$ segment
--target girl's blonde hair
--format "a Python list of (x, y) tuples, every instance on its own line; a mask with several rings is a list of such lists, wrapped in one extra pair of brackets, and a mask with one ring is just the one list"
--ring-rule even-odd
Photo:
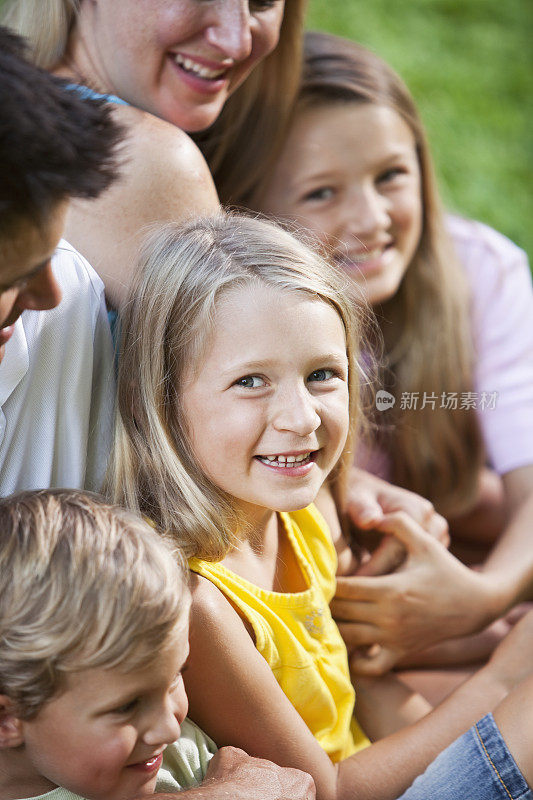
[(190, 597), (181, 556), (145, 522), (124, 509), (113, 507), (95, 495), (72, 490), (48, 490), (36, 492), (23, 492), (0, 501), (0, 694), (5, 694), (15, 703), (17, 716), (28, 720), (38, 713), (42, 706), (62, 689), (66, 674), (92, 668), (115, 669), (125, 672), (148, 667), (180, 636), (186, 636)]
[(198, 463), (190, 443), (180, 401), (180, 391), (184, 374), (194, 365), (199, 365), (212, 330), (214, 309), (219, 298), (228, 290), (260, 283), (285, 291), (306, 293), (335, 307), (345, 327), (349, 367), (350, 417), (353, 423), (344, 452), (331, 478), (341, 503), (346, 470), (353, 460), (352, 444), (356, 424), (361, 420), (360, 397), (359, 345), (363, 315), (350, 295), (344, 277), (298, 239), (271, 222), (222, 212), (216, 216), (197, 219), (184, 226), (170, 225), (153, 235), (139, 258), (138, 272), (122, 317), (122, 339), (119, 362), (117, 427), (107, 489), (115, 501), (150, 517), (161, 531), (169, 532), (187, 556), (220, 561), (243, 533), (232, 498), (210, 481)]
[[(380, 307), (380, 319), (385, 347), (385, 366), (382, 383), (396, 395), (396, 406), (379, 417), (385, 421), (376, 437), (389, 456), (392, 468), (391, 480), (430, 499), (443, 514), (458, 514), (474, 500), (478, 471), (484, 461), (484, 450), (476, 412), (471, 409), (441, 407), (441, 396), (455, 392), (457, 397), (473, 388), (473, 346), (469, 313), (469, 291), (450, 238), (446, 231), (429, 148), (423, 126), (412, 96), (397, 74), (379, 57), (359, 44), (324, 33), (309, 32), (305, 39), (304, 71), (296, 113), (302, 108), (339, 103), (370, 103), (389, 107), (401, 117), (413, 133), (420, 168), (423, 206), (423, 229), (416, 252), (396, 295)], [(418, 393), (421, 404), (424, 393), (437, 397), (435, 407), (402, 408), (401, 398), (404, 393)]]
[[(217, 121), (206, 132), (193, 135), (206, 158), (222, 202), (242, 203), (253, 188), (264, 167), (273, 163), (277, 153), (283, 142), (291, 110), (296, 98), (300, 77), (303, 26), (307, 0), (286, 0), (279, 41), (272, 53), (256, 66), (251, 74), (227, 101)], [(5, 10), (0, 15), (0, 20), (28, 39), (35, 64), (47, 69), (53, 69), (65, 54), (70, 32), (75, 22), (80, 0), (6, 0)]]

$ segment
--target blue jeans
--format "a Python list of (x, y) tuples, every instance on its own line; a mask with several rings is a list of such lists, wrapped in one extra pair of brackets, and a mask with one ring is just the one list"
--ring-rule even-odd
[(533, 792), (526, 782), (505, 743), (494, 721), (492, 714), (488, 714), (438, 756), (427, 769), (398, 800), (533, 800)]

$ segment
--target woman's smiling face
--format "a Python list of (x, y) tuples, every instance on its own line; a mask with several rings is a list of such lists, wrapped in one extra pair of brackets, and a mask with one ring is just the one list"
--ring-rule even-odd
[(215, 121), (228, 97), (245, 79), (256, 64), (276, 47), (284, 11), (284, 0), (82, 0), (78, 27), (75, 35), (72, 59), (78, 71), (101, 91), (114, 93), (131, 104), (170, 122), (187, 131), (203, 130)]

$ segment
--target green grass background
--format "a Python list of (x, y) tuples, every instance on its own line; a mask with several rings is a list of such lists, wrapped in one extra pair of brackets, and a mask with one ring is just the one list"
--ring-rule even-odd
[(533, 2), (529, 0), (310, 0), (307, 27), (324, 30), (360, 41), (386, 59), (403, 77), (415, 97), (426, 125), (440, 181), (441, 192), (447, 207), (485, 222), (500, 230), (526, 249), (531, 259), (533, 252), (533, 147), (531, 131), (533, 120)]

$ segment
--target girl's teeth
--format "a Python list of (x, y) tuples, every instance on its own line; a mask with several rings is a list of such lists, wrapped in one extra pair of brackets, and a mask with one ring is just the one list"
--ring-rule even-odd
[(294, 465), (295, 463), (299, 464), (306, 463), (310, 460), (310, 453), (293, 456), (288, 456), (280, 455), (274, 456), (270, 455), (261, 457), (258, 458), (264, 463), (271, 465), (275, 464), (276, 466), (285, 467)]
[(225, 73), (226, 69), (214, 70), (210, 69), (178, 54), (174, 57), (177, 64), (184, 68), (184, 69), (197, 75), (205, 79), (215, 79), (220, 77)]

